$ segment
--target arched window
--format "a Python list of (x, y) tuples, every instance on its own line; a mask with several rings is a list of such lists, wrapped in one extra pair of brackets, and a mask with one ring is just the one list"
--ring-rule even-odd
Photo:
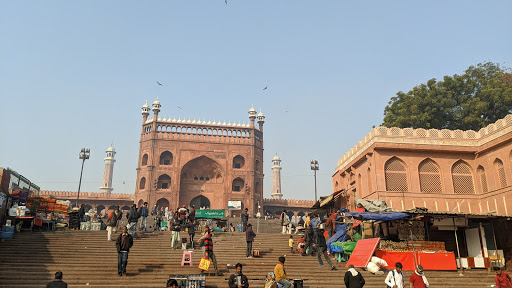
[(260, 161), (259, 160), (255, 160), (255, 171), (258, 172), (260, 171), (260, 166), (259, 168), (260, 164)]
[(457, 162), (452, 166), (452, 176), (454, 192), (456, 194), (475, 194), (473, 179), (470, 166), (464, 161), (461, 160)]
[(239, 155), (238, 155), (233, 158), (233, 168), (236, 169), (240, 169), (244, 167), (245, 161), (243, 156)]
[(507, 185), (506, 177), (505, 172), (504, 166), (502, 161), (501, 160), (497, 158), (494, 162), (494, 165), (498, 179), (497, 179), (500, 184), (500, 188), (506, 187)]
[(142, 166), (146, 166), (148, 161), (148, 154), (144, 154), (142, 158), (141, 164)]
[(146, 179), (147, 178), (143, 177), (140, 179), (139, 190), (144, 190), (145, 188), (146, 183)]
[(418, 169), (419, 173), (420, 185), (421, 192), (426, 193), (442, 193), (442, 189), (441, 180), (440, 170), (436, 162), (430, 159), (426, 159), (420, 163)]
[(159, 164), (162, 165), (171, 165), (173, 160), (173, 156), (171, 152), (167, 151), (164, 151), (160, 156), (160, 160)]
[(477, 175), (480, 182), (481, 189), (482, 193), (487, 193), (488, 191), (487, 181), (486, 178), (485, 169), (481, 166), (480, 165), (477, 169)]
[(393, 157), (387, 161), (385, 165), (385, 169), (386, 189), (388, 191), (408, 191), (407, 174), (406, 166), (398, 157)]
[(157, 189), (169, 189), (171, 185), (171, 177), (166, 174), (163, 174), (159, 176), (157, 184)]
[(241, 192), (244, 187), (244, 180), (241, 178), (237, 178), (233, 180), (232, 187), (232, 191), (239, 192)]

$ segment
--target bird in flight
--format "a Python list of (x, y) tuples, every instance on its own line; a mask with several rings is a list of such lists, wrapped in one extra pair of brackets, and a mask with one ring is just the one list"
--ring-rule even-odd
[(225, 4), (228, 4), (227, 1), (228, 0), (225, 0)]
[(176, 106), (177, 108), (182, 109), (180, 106)]
[(268, 86), (267, 86), (263, 88), (263, 90), (267, 90)]
[(156, 82), (159, 86), (163, 86), (160, 82), (156, 81)]

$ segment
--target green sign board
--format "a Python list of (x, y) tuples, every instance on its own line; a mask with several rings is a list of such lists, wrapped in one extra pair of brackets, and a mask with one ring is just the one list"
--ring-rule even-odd
[(196, 210), (196, 214), (195, 217), (198, 218), (225, 218), (225, 210)]

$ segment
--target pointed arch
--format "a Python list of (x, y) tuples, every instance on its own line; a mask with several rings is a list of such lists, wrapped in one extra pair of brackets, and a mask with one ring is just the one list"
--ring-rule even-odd
[(408, 191), (407, 172), (406, 166), (404, 162), (395, 156), (388, 160), (385, 164), (385, 169), (386, 191)]
[(172, 165), (173, 159), (173, 155), (172, 153), (168, 151), (165, 151), (161, 153), (160, 158), (159, 164), (162, 165)]
[(165, 190), (166, 189), (170, 189), (171, 185), (171, 178), (170, 176), (166, 174), (163, 174), (159, 176), (157, 182), (157, 189), (161, 189)]
[(140, 180), (139, 186), (139, 190), (144, 190), (145, 188), (146, 182), (146, 178), (144, 177), (143, 176)]
[(494, 166), (496, 171), (496, 174), (498, 179), (497, 183), (500, 183), (500, 188), (506, 187), (507, 185), (507, 183), (505, 171), (503, 162), (498, 158), (496, 158), (494, 162)]
[(472, 175), (471, 168), (465, 161), (459, 160), (453, 164), (452, 169), (452, 177), (454, 193), (457, 194), (475, 194), (474, 184)]
[(144, 154), (141, 161), (141, 166), (146, 166), (148, 161), (148, 154)]
[(477, 175), (482, 193), (487, 193), (488, 191), (487, 181), (485, 171), (485, 169), (480, 164), (477, 169)]
[(244, 187), (245, 182), (242, 178), (238, 177), (234, 179), (232, 183), (232, 191), (237, 192), (242, 192)]
[(433, 160), (429, 158), (427, 158), (420, 163), (418, 167), (419, 176), (420, 182), (420, 188), (421, 192), (426, 193), (442, 193), (442, 187), (440, 171), (439, 165)]

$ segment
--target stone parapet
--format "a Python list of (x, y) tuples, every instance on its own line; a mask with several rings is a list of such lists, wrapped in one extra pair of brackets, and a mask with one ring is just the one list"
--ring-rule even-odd
[(283, 199), (264, 199), (263, 201), (263, 205), (269, 206), (273, 206), (294, 207), (298, 207), (311, 208), (316, 202), (317, 201), (309, 200), (303, 200)]
[(506, 134), (512, 132), (512, 113), (505, 117), (479, 130), (478, 132), (471, 130), (464, 131), (460, 130), (451, 130), (445, 129), (441, 130), (433, 129), (422, 129), (400, 128), (394, 127), (388, 128), (383, 126), (374, 128), (361, 140), (346, 153), (343, 157), (338, 160), (335, 173), (346, 166), (359, 156), (371, 146), (376, 143), (409, 144), (446, 146), (471, 147), (477, 148)]
[[(134, 194), (124, 193), (108, 193), (86, 192), (80, 192), (80, 199), (83, 200), (123, 200), (134, 201)], [(44, 197), (53, 196), (57, 198), (77, 198), (77, 191), (60, 191), (42, 190), (38, 193), (40, 197)]]

